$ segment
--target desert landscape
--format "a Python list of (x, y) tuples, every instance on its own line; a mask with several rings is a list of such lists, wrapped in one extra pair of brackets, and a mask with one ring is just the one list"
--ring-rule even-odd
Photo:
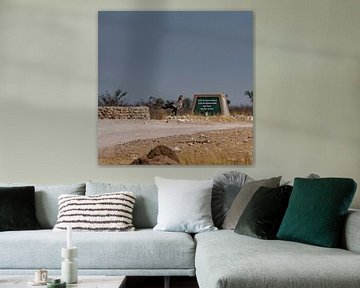
[(98, 119), (98, 163), (102, 165), (220, 165), (250, 165), (253, 161), (253, 116), (205, 116), (183, 115), (181, 116), (168, 116), (161, 120), (147, 119)]
[(148, 11), (144, 13), (140, 11), (100, 11), (98, 18), (98, 165), (252, 165), (254, 144), (253, 133), (253, 92), (254, 88), (253, 35), (253, 16), (251, 11)]

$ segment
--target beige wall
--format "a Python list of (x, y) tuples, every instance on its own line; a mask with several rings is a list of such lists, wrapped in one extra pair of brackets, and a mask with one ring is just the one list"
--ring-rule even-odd
[[(223, 170), (235, 169), (244, 171), (256, 178), (283, 175), (285, 181), (295, 176), (304, 176), (312, 172), (325, 176), (339, 176), (352, 177), (360, 184), (360, 36), (360, 0), (292, 1), (288, 0), (238, 1), (144, 1), (34, 0), (0, 0), (0, 182), (73, 183), (87, 180), (152, 182), (154, 176), (193, 178), (208, 178)], [(97, 121), (97, 10), (124, 10), (128, 9), (165, 9), (182, 10), (191, 9), (254, 10), (255, 20), (255, 164), (248, 168), (223, 166), (213, 167), (101, 167), (97, 165), (96, 125)], [(360, 207), (359, 191), (354, 206)]]

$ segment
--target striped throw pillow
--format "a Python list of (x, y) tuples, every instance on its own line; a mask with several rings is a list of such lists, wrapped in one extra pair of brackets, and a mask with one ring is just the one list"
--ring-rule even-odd
[(73, 231), (133, 231), (134, 227), (132, 221), (132, 213), (135, 202), (135, 197), (133, 193), (125, 191), (123, 192), (107, 193), (99, 195), (86, 196), (70, 195), (64, 194), (59, 196), (58, 201), (58, 207), (59, 209), (57, 222), (54, 228), (55, 231), (66, 230), (68, 225), (72, 226)]

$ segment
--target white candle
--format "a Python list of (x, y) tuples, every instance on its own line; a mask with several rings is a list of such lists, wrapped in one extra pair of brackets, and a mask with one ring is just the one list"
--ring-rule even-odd
[(67, 249), (73, 248), (72, 247), (72, 226), (68, 225), (70, 226), (67, 226)]

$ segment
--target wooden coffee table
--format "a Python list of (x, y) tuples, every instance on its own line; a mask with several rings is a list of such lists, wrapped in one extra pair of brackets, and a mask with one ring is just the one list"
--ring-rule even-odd
[[(78, 278), (78, 284), (67, 284), (67, 288), (124, 288), (125, 286), (126, 276), (94, 276), (80, 275)], [(14, 275), (8, 276), (4, 276), (0, 275), (0, 288), (22, 288), (26, 287), (43, 288), (47, 285), (41, 286), (34, 286), (28, 285), (28, 282), (33, 280), (33, 277), (28, 275), (24, 276)], [(50, 278), (53, 279), (57, 278), (50, 275)]]

